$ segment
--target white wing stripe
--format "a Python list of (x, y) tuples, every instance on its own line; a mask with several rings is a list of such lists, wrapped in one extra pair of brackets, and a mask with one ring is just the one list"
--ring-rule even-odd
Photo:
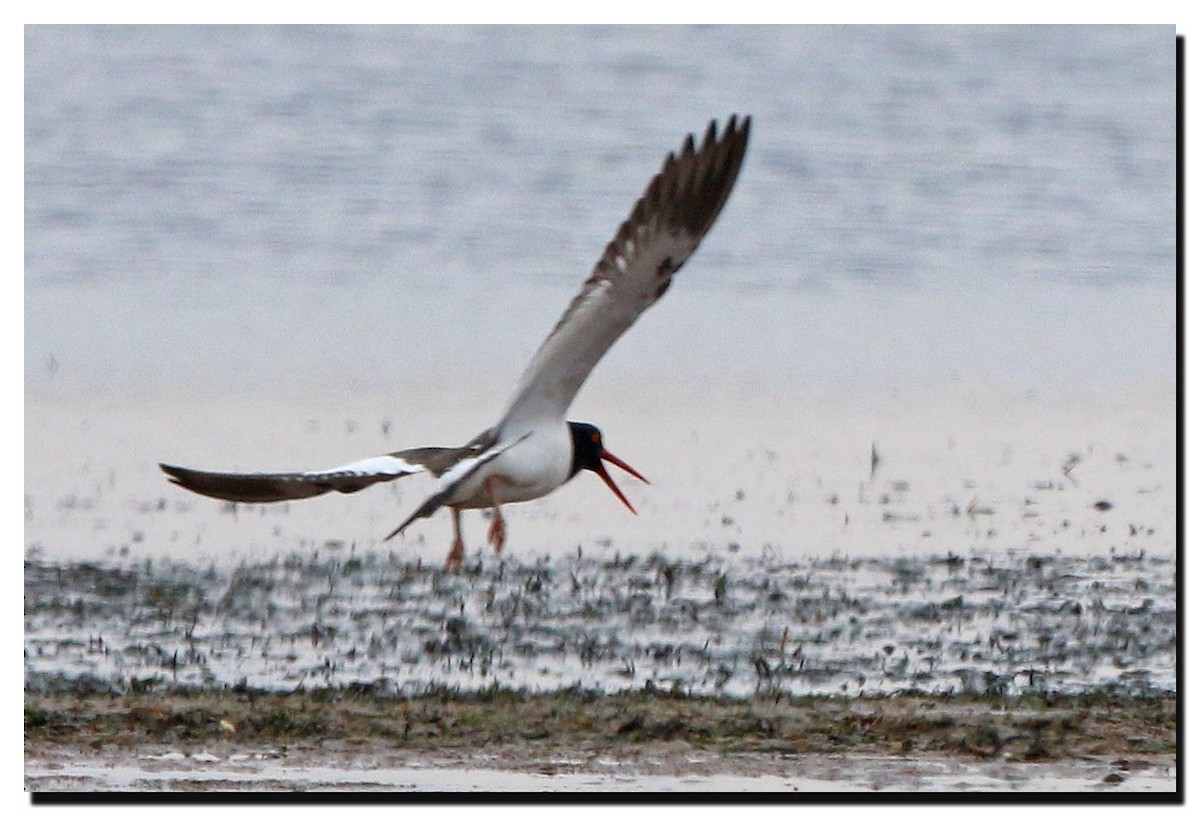
[(339, 476), (401, 476), (423, 472), (427, 469), (419, 464), (411, 463), (398, 456), (392, 455), (380, 455), (326, 470), (312, 471), (297, 474), (295, 478), (305, 479), (312, 478), (323, 478)]

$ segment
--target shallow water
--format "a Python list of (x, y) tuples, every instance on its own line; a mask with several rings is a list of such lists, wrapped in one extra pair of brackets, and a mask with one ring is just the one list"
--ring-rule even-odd
[(197, 790), (235, 792), (432, 792), (465, 793), (549, 792), (595, 794), (618, 792), (736, 792), (781, 793), (959, 792), (1174, 792), (1179, 784), (1176, 770), (1168, 764), (1147, 764), (1135, 770), (1113, 773), (1113, 763), (1100, 759), (1036, 763), (972, 762), (950, 757), (809, 756), (799, 760), (762, 756), (753, 758), (760, 771), (753, 774), (733, 775), (719, 772), (717, 758), (695, 756), (692, 771), (667, 762), (626, 762), (616, 759), (589, 757), (587, 766), (601, 766), (602, 772), (579, 771), (580, 760), (550, 758), (535, 771), (483, 767), (459, 768), (447, 762), (417, 761), (402, 764), (332, 751), (316, 757), (310, 752), (285, 758), (277, 752), (257, 753), (217, 748), (217, 753), (143, 752), (135, 756), (94, 758), (63, 753), (36, 758), (25, 766), (26, 787), (41, 791), (185, 792)]
[(32, 394), (206, 394), (347, 391), (371, 384), (401, 399), (455, 371), (451, 395), (491, 372), (502, 380), (492, 411), (579, 285), (665, 153), (713, 118), (750, 112), (756, 126), (742, 179), (718, 225), (672, 291), (603, 364), (623, 374), (690, 379), (711, 368), (841, 391), (928, 383), (984, 373), (1016, 390), (1173, 377), (1175, 361), (1175, 47), (1173, 27), (809, 27), (463, 28), (57, 27), (26, 28), (26, 390)]

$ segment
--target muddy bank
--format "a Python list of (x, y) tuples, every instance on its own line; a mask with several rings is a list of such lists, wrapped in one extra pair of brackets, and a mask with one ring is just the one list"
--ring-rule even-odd
[(32, 790), (275, 790), (810, 790), (1175, 790), (1175, 697), (1135, 698), (1094, 695), (1053, 699), (1029, 695), (1013, 698), (898, 696), (871, 698), (701, 698), (646, 692), (603, 694), (572, 691), (544, 694), (504, 692), (387, 698), (363, 691), (326, 691), (297, 694), (223, 692), (161, 695), (26, 695), (26, 787)]

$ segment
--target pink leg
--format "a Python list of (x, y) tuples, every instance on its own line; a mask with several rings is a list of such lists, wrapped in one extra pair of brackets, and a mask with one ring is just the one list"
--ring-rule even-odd
[(464, 546), (462, 538), (460, 517), (461, 511), (457, 508), (451, 508), (454, 529), (452, 545), (444, 566), (445, 571), (458, 572), (461, 568), (464, 555)]
[(496, 496), (496, 477), (489, 477), (485, 482), (485, 488), (491, 501), (493, 509), (493, 515), (488, 532), (488, 540), (498, 554), (502, 551), (506, 540), (506, 525), (501, 512), (501, 505)]

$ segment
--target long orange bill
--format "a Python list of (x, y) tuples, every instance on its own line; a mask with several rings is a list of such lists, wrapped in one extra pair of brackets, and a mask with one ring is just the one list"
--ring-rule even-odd
[[(601, 465), (595, 472), (616, 495), (632, 513), (637, 514), (635, 509)], [(622, 460), (606, 450), (601, 450), (600, 458), (621, 468), (643, 482), (649, 484), (648, 480), (629, 465)]]

